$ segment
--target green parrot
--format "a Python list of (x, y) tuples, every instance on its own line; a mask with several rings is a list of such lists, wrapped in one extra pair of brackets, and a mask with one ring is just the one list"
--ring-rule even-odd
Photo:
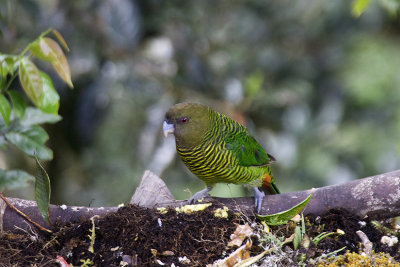
[(194, 194), (188, 201), (192, 203), (206, 196), (216, 183), (220, 183), (247, 184), (253, 186), (254, 192), (256, 210), (259, 214), (262, 205), (262, 201), (265, 193), (274, 194), (280, 193), (274, 182), (269, 164), (275, 160), (274, 157), (267, 153), (255, 139), (255, 138), (248, 134), (246, 127), (236, 122), (230, 118), (204, 105), (190, 102), (177, 104), (173, 106), (167, 111), (163, 125), (163, 130), (165, 137), (169, 134), (174, 134), (176, 143), (176, 148), (179, 155), (182, 160), (189, 169), (193, 173), (205, 182), (206, 188)]

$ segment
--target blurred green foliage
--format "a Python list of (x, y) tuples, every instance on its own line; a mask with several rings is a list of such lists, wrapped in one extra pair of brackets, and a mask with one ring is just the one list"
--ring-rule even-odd
[[(374, 1), (359, 9), (359, 18), (352, 15), (356, 3), (369, 1), (254, 1), (132, 1), (128, 0), (100, 1), (26, 1), (0, 0), (0, 50), (11, 54), (21, 49), (42, 31), (50, 27), (59, 29), (72, 50), (68, 55), (75, 91), (59, 90), (65, 85), (48, 66), (37, 62), (38, 66), (49, 73), (61, 97), (59, 111), (63, 118), (62, 122), (47, 127), (50, 137), (49, 146), (54, 150), (54, 158), (47, 167), (53, 188), (52, 202), (74, 204), (112, 205), (129, 200), (144, 170), (148, 168), (161, 175), (177, 198), (189, 198), (186, 188), (194, 193), (203, 187), (202, 181), (194, 177), (176, 157), (172, 138), (163, 139), (161, 129), (164, 113), (174, 103), (190, 100), (208, 104), (246, 125), (259, 141), (277, 160), (273, 170), (278, 187), (284, 192), (343, 182), (396, 169), (400, 166), (400, 128), (399, 21), (393, 1)], [(34, 167), (34, 162), (10, 147), (0, 158), (0, 167), (27, 169)], [(220, 185), (210, 193), (220, 196), (236, 196), (244, 194), (242, 187)], [(30, 191), (11, 191), (15, 195), (26, 196)]]
[[(6, 54), (0, 53), (0, 148), (6, 149), (13, 145), (27, 156), (35, 157), (37, 162), (37, 157), (43, 160), (50, 160), (53, 156), (52, 150), (46, 147), (45, 144), (49, 137), (45, 130), (39, 125), (43, 123), (53, 123), (62, 119), (58, 116), (59, 96), (49, 76), (38, 69), (32, 60), (32, 56), (50, 63), (61, 78), (72, 88), (72, 84), (68, 62), (64, 54), (57, 42), (45, 36), (52, 32), (63, 46), (67, 45), (60, 34), (55, 30), (49, 29), (42, 33), (18, 54)], [(33, 177), (23, 170), (14, 170), (6, 166), (0, 169), (0, 190), (7, 188), (17, 188), (26, 185)], [(49, 180), (46, 188), (43, 183), (38, 183), (38, 176), (35, 178), (35, 197), (38, 204), (39, 210), (43, 210), (43, 206), (49, 206), (50, 190)], [(27, 107), (24, 98), (14, 87), (17, 76), (26, 96), (36, 108)], [(48, 197), (44, 200), (47, 205), (43, 205), (43, 195)]]

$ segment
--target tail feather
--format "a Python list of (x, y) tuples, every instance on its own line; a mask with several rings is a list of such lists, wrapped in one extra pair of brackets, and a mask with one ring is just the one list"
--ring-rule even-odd
[(274, 182), (271, 183), (271, 188), (272, 188), (274, 192), (271, 194), (280, 194), (280, 191)]
[(266, 173), (263, 177), (261, 189), (265, 192), (269, 194), (280, 194), (280, 192), (273, 180), (272, 175), (268, 173)]

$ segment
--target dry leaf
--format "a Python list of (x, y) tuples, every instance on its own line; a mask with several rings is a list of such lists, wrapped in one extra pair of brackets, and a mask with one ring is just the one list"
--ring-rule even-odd
[(249, 258), (250, 258), (250, 251), (252, 244), (251, 240), (249, 239), (246, 243), (246, 244), (240, 247), (233, 252), (226, 258), (215, 262), (211, 265), (208, 266), (212, 267), (232, 267), (237, 264)]
[(245, 238), (250, 236), (253, 235), (253, 231), (251, 227), (250, 227), (247, 222), (245, 225), (238, 225), (234, 233), (230, 235), (231, 240), (228, 244), (228, 246), (240, 246)]

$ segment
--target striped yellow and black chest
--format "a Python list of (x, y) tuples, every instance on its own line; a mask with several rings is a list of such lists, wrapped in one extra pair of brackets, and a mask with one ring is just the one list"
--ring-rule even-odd
[(243, 184), (249, 184), (260, 187), (263, 174), (269, 171), (269, 167), (262, 167), (242, 166), (239, 162), (234, 152), (227, 148), (225, 139), (231, 138), (240, 133), (246, 131), (244, 127), (234, 122), (229, 118), (218, 114), (213, 118), (215, 127), (211, 128), (205, 135), (202, 142), (190, 148), (180, 147), (177, 142), (177, 151), (182, 160), (190, 170), (207, 184), (213, 184), (222, 182), (226, 183)]

